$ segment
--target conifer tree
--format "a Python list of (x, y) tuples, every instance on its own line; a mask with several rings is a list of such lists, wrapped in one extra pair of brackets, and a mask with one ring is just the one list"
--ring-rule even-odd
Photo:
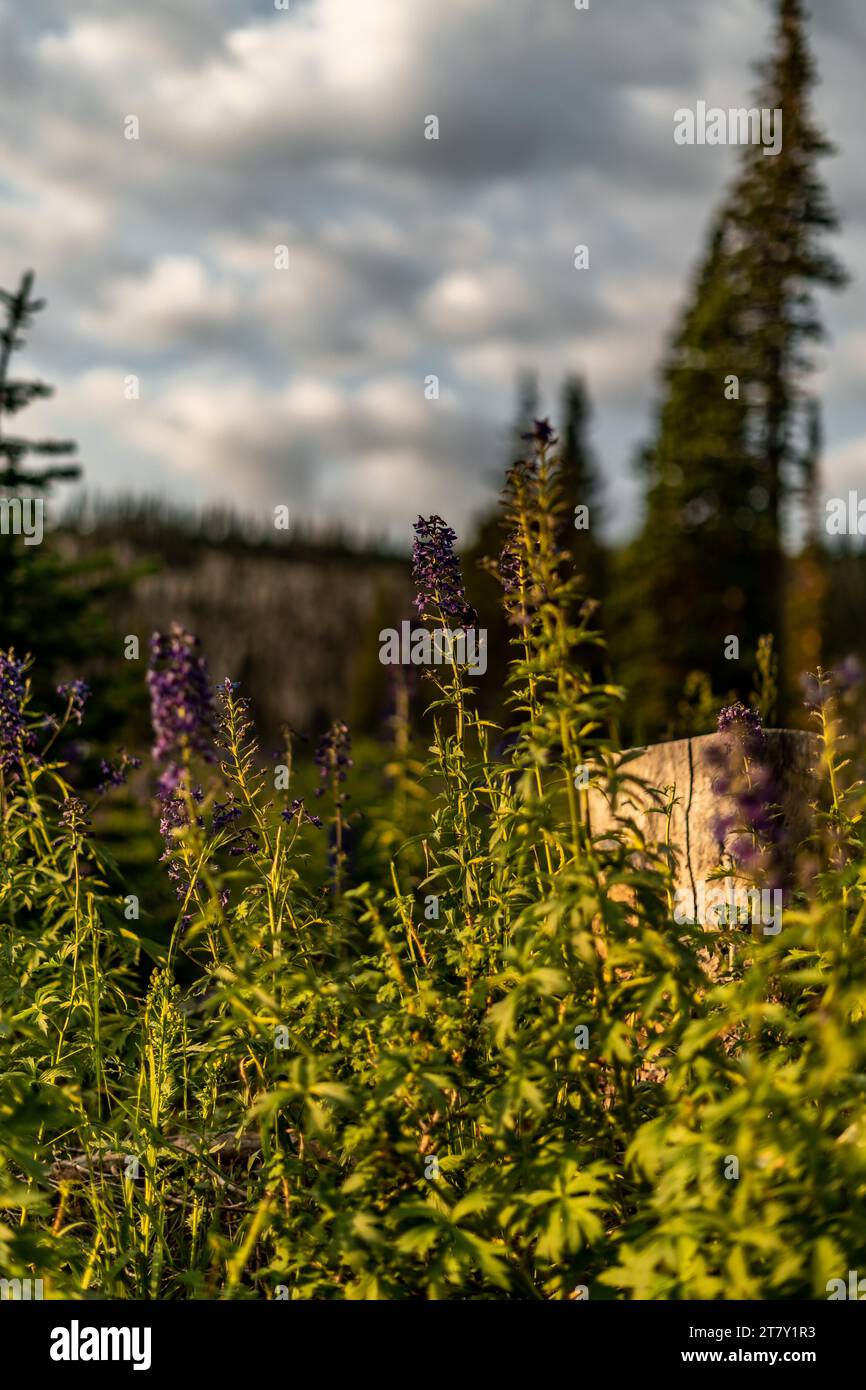
[[(134, 672), (120, 658), (123, 637), (116, 601), (127, 590), (133, 574), (120, 572), (112, 556), (103, 553), (69, 559), (46, 524), (45, 506), (56, 483), (79, 479), (82, 469), (74, 460), (78, 447), (70, 440), (27, 438), (11, 425), (30, 403), (53, 396), (53, 388), (40, 380), (28, 380), (12, 375), (13, 355), (26, 345), (24, 335), (46, 302), (33, 296), (34, 273), (26, 272), (16, 292), (0, 291), (3, 320), (0, 330), (0, 497), (7, 522), (0, 537), (0, 650), (14, 647), (20, 655), (33, 654), (37, 696), (56, 704), (55, 686), (59, 679), (87, 675), (100, 677), (88, 720), (91, 736), (98, 736), (101, 722), (109, 739), (117, 729), (118, 714), (129, 706)], [(32, 519), (36, 502), (42, 504), (42, 536), (39, 543), (26, 544), (26, 536), (15, 533), (16, 506), (28, 501)]]
[(815, 454), (808, 447), (812, 407), (801, 391), (801, 377), (812, 366), (807, 345), (824, 337), (813, 294), (816, 286), (841, 287), (847, 279), (838, 261), (823, 245), (823, 235), (837, 226), (835, 216), (816, 168), (819, 159), (833, 153), (833, 147), (819, 131), (811, 114), (809, 95), (817, 80), (814, 61), (807, 45), (803, 0), (779, 0), (775, 52), (761, 68), (761, 106), (783, 112), (782, 148), (777, 157), (765, 156), (760, 146), (746, 146), (743, 171), (733, 191), (730, 209), (730, 229), (735, 272), (747, 298), (742, 317), (745, 330), (744, 359), (750, 380), (759, 388), (752, 420), (757, 471), (768, 494), (767, 517), (772, 545), (767, 558), (773, 566), (764, 577), (781, 612), (784, 571), (783, 541), (788, 514), (787, 505), (809, 485), (802, 464)]
[(77, 464), (54, 464), (33, 473), (21, 465), (28, 455), (57, 457), (74, 455), (77, 446), (72, 441), (50, 440), (29, 440), (7, 432), (4, 417), (14, 415), (36, 399), (50, 397), (54, 389), (39, 380), (24, 381), (10, 377), (11, 358), (14, 352), (26, 345), (22, 332), (31, 326), (34, 315), (45, 307), (45, 301), (32, 298), (34, 274), (30, 270), (23, 275), (17, 293), (0, 290), (0, 304), (5, 312), (5, 322), (0, 330), (0, 459), (5, 460), (0, 467), (0, 485), (8, 492), (26, 487), (46, 489), (55, 481), (79, 478), (81, 469)]
[(724, 655), (726, 637), (739, 634), (744, 646), (766, 630), (767, 614), (747, 610), (747, 596), (760, 592), (758, 578), (767, 544), (759, 513), (748, 502), (755, 479), (748, 443), (746, 408), (735, 367), (740, 358), (737, 304), (725, 251), (722, 219), (711, 230), (708, 249), (694, 284), (689, 303), (673, 339), (662, 375), (662, 399), (655, 442), (641, 460), (648, 491), (644, 527), (627, 565), (624, 607), (630, 617), (628, 638), (617, 667), (624, 680), (634, 688), (643, 722), (648, 730), (667, 730), (687, 676), (693, 669), (706, 672), (715, 688), (728, 689), (731, 677)]
[[(648, 500), (642, 534), (630, 553), (630, 583), (642, 596), (642, 612), (628, 643), (633, 666), (622, 674), (648, 693), (641, 711), (648, 726), (663, 726), (691, 669), (705, 670), (718, 690), (736, 686), (746, 696), (759, 635), (772, 632), (779, 646), (784, 636), (785, 537), (792, 505), (803, 488), (804, 433), (809, 426), (800, 383), (809, 364), (808, 344), (821, 336), (813, 288), (844, 284), (844, 273), (821, 239), (836, 223), (815, 166), (832, 149), (814, 125), (808, 98), (816, 76), (804, 33), (805, 20), (801, 0), (779, 0), (774, 52), (762, 67), (759, 106), (782, 111), (782, 150), (770, 156), (761, 144), (744, 146), (740, 173), (710, 232), (709, 245), (665, 364), (655, 440), (644, 456)], [(740, 662), (726, 660), (726, 639), (735, 635), (740, 644)]]
[[(25, 346), (24, 331), (31, 327), (34, 317), (44, 306), (44, 301), (33, 298), (33, 272), (26, 272), (16, 292), (0, 291), (0, 302), (6, 318), (0, 330), (0, 491), (19, 506), (26, 499), (31, 509), (38, 505), (44, 519), (44, 504), (53, 482), (78, 478), (80, 467), (68, 461), (77, 448), (71, 441), (27, 439), (9, 428), (8, 422), (35, 400), (50, 397), (53, 389), (40, 380), (24, 380), (11, 376), (12, 355)], [(47, 559), (41, 541), (28, 546), (22, 534), (14, 534), (12, 524), (19, 515), (6, 506), (7, 534), (0, 536), (0, 647), (32, 648), (39, 635), (41, 598), (50, 609), (53, 563)], [(39, 459), (66, 459), (40, 467)]]

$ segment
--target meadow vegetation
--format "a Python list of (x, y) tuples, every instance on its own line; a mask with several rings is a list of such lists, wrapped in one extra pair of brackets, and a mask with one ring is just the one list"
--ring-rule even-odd
[[(569, 515), (551, 430), (543, 420), (508, 477), (503, 510), (505, 544), (496, 565), (510, 640), (508, 718), (499, 726), (479, 713), (470, 672), (455, 661), (421, 676), (433, 734), (423, 759), (409, 718), (405, 671), (396, 669), (391, 740), (357, 788), (350, 730), (334, 722), (311, 758), (288, 734), (274, 760), (257, 746), (249, 703), (230, 678), (215, 686), (192, 635), (176, 627), (154, 637), (148, 681), (154, 729), (152, 760), (139, 772), (123, 753), (87, 788), (63, 751), (87, 715), (87, 687), (66, 682), (55, 717), (33, 706), (28, 659), (11, 649), (0, 655), (0, 1263), (4, 1277), (40, 1277), (51, 1298), (573, 1299), (780, 1299), (817, 1297), (866, 1257), (866, 983), (862, 751), (857, 742), (857, 671), (816, 674), (805, 693), (820, 745), (813, 824), (777, 935), (675, 920), (669, 818), (619, 816), (615, 830), (593, 838), (586, 818), (586, 777), (620, 808), (630, 769), (618, 735), (628, 696), (604, 672), (603, 637), (564, 547)], [(721, 719), (720, 771), (737, 790), (739, 819), (720, 828), (720, 861), (749, 883), (771, 873), (781, 827), (760, 769), (760, 713), (740, 706)], [(164, 921), (107, 854), (100, 831), (130, 774), (161, 829), (163, 871), (177, 901)], [(450, 529), (437, 517), (418, 522), (413, 563), (418, 619), (433, 629), (475, 622)]]

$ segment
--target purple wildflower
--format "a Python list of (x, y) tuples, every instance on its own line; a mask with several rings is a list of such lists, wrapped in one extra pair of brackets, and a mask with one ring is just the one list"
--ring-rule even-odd
[(123, 747), (117, 750), (121, 758), (115, 766), (104, 759), (99, 762), (103, 780), (97, 785), (97, 794), (102, 795), (109, 790), (126, 784), (129, 770), (134, 770), (141, 767), (141, 759), (127, 753)]
[(25, 693), (25, 662), (15, 658), (14, 653), (11, 649), (8, 653), (0, 651), (0, 771), (7, 772), (19, 771), (22, 755), (33, 750), (36, 740), (35, 732), (26, 725), (23, 712)]
[[(346, 779), (347, 771), (353, 764), (350, 754), (351, 748), (351, 738), (347, 724), (335, 720), (328, 731), (322, 738), (314, 757), (315, 763), (319, 766), (321, 778), (325, 781), (332, 780), (343, 783)], [(325, 786), (316, 789), (316, 796), (324, 794)]]
[(716, 815), (713, 828), (720, 845), (728, 849), (740, 869), (766, 878), (770, 886), (779, 886), (783, 845), (782, 828), (777, 809), (778, 789), (771, 771), (765, 762), (767, 743), (760, 713), (739, 702), (720, 710), (718, 727), (723, 739), (708, 750), (708, 762), (719, 770), (713, 780), (713, 789), (719, 795), (728, 798), (728, 807)]
[(186, 804), (183, 794), (175, 790), (160, 797), (160, 816), (159, 829), (166, 847), (163, 859), (167, 858), (173, 845), (175, 830), (181, 829), (189, 825)]
[[(169, 635), (154, 633), (151, 643), (151, 661), (147, 676), (151, 702), (151, 716), (155, 737), (153, 755), (156, 760), (176, 763), (189, 754), (197, 754), (210, 761), (214, 758), (213, 748), (214, 708), (210, 682), (205, 659), (199, 652), (200, 641), (177, 624), (173, 624)], [(179, 774), (172, 779), (177, 785)]]
[(535, 609), (533, 599), (537, 598), (538, 588), (530, 585), (524, 571), (518, 538), (516, 534), (502, 549), (498, 560), (493, 568), (502, 586), (504, 606), (509, 623), (524, 630), (530, 626)]
[(80, 798), (70, 797), (63, 800), (61, 807), (61, 823), (76, 835), (85, 836), (91, 823), (88, 818), (88, 807)]
[(242, 814), (242, 808), (237, 802), (234, 792), (230, 792), (225, 803), (221, 803), (215, 800), (212, 816), (212, 830), (216, 832), (230, 825), (234, 821), (240, 818)]
[[(191, 885), (190, 881), (178, 863), (171, 856), (176, 847), (176, 832), (184, 829), (190, 824), (186, 799), (182, 791), (176, 786), (170, 786), (164, 773), (159, 790), (160, 810), (159, 830), (164, 842), (164, 849), (159, 861), (166, 863), (166, 870), (169, 880), (174, 883), (177, 897), (182, 900), (188, 895)], [(202, 817), (196, 817), (199, 826), (203, 825)], [(201, 800), (201, 796), (195, 796), (196, 789), (192, 794), (195, 800)], [(187, 915), (183, 920), (186, 925), (190, 919)]]
[(57, 686), (57, 694), (68, 702), (68, 717), (75, 719), (76, 723), (80, 726), (83, 719), (84, 709), (91, 692), (89, 685), (81, 679), (77, 679)]
[(514, 593), (519, 589), (521, 578), (521, 566), (519, 553), (512, 544), (506, 544), (500, 553), (498, 565), (498, 573), (504, 591), (508, 596)]
[(718, 717), (718, 732), (729, 737), (733, 734), (742, 744), (746, 756), (753, 756), (764, 750), (766, 740), (759, 711), (749, 708), (740, 701), (732, 705), (722, 708)]
[(459, 561), (454, 550), (456, 534), (439, 516), (435, 515), (426, 520), (420, 517), (413, 527), (416, 535), (412, 554), (413, 578), (417, 588), (415, 607), (420, 617), (428, 616), (428, 608), (438, 609), (438, 617), (454, 620), (459, 627), (474, 627), (478, 623), (477, 613), (467, 600)]
[(289, 823), (297, 817), (303, 816), (305, 822), (317, 828), (321, 828), (322, 824), (321, 818), (316, 815), (311, 815), (306, 809), (303, 799), (295, 799), (289, 807), (284, 808), (281, 812), (281, 818)]
[(522, 439), (533, 443), (542, 448), (546, 448), (557, 442), (556, 434), (548, 419), (536, 420), (532, 431), (521, 435)]

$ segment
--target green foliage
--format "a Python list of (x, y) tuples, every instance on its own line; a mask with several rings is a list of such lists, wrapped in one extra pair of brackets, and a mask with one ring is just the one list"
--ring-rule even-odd
[[(184, 758), (172, 816), (166, 818), (166, 863), (179, 894), (166, 948), (128, 916), (84, 804), (72, 798), (59, 755), (66, 731), (3, 772), (0, 922), (0, 1254), (4, 1275), (35, 1273), (51, 1296), (132, 1298), (569, 1299), (582, 1284), (597, 1298), (811, 1298), (864, 1257), (866, 908), (861, 785), (832, 700), (814, 702), (828, 788), (808, 851), (813, 873), (777, 937), (756, 940), (732, 926), (713, 934), (675, 920), (665, 814), (655, 836), (623, 814), (602, 838), (590, 832), (582, 767), (616, 807), (629, 773), (615, 739), (624, 692), (594, 678), (602, 643), (560, 543), (568, 508), (545, 430), (537, 431), (535, 456), (510, 471), (505, 506), (510, 575), (504, 605), (513, 636), (509, 688), (514, 723), (507, 741), (478, 714), (468, 667), (433, 667), (430, 763), (419, 774), (402, 706), (383, 789), (344, 801), (336, 761), (325, 762), (319, 829), (300, 800), (295, 761), (287, 748), (288, 785), (277, 792), (257, 748), (246, 707), (229, 681), (220, 690), (219, 769)], [(355, 849), (342, 838), (356, 807), (364, 821)], [(24, 707), (25, 724), (41, 737), (44, 723)], [(448, 625), (433, 603), (426, 621)]]

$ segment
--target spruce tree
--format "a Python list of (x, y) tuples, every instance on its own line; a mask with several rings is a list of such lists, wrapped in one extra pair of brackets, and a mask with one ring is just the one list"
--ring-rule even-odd
[(782, 593), (785, 565), (783, 544), (790, 505), (811, 485), (805, 473), (815, 452), (808, 447), (813, 407), (801, 392), (801, 378), (812, 366), (808, 346), (824, 336), (813, 293), (816, 286), (841, 287), (847, 279), (837, 259), (824, 247), (823, 236), (837, 226), (828, 195), (817, 173), (817, 161), (834, 150), (817, 128), (808, 97), (817, 80), (814, 61), (808, 49), (802, 0), (779, 0), (775, 51), (761, 69), (761, 106), (783, 112), (782, 148), (777, 157), (764, 156), (761, 146), (746, 146), (742, 173), (734, 188), (730, 206), (731, 254), (744, 295), (745, 363), (749, 379), (758, 387), (751, 420), (757, 473), (768, 494), (767, 519), (772, 541), (765, 581), (776, 603), (776, 629), (782, 637)]
[(644, 729), (672, 731), (671, 722), (687, 676), (694, 670), (706, 672), (715, 688), (728, 689), (731, 676), (724, 654), (726, 637), (743, 632), (744, 620), (750, 620), (744, 641), (755, 640), (764, 629), (769, 614), (747, 607), (747, 595), (760, 594), (759, 577), (768, 542), (759, 514), (748, 502), (755, 475), (750, 456), (745, 400), (734, 380), (741, 347), (735, 291), (724, 246), (724, 226), (721, 218), (711, 230), (708, 249), (695, 281), (689, 303), (673, 339), (662, 375), (662, 399), (654, 445), (641, 457), (647, 488), (647, 509), (642, 533), (630, 556), (624, 598), (630, 618), (624, 652), (617, 652), (622, 678), (634, 687)]
[(0, 485), (5, 491), (14, 493), (23, 488), (47, 490), (53, 482), (78, 478), (81, 471), (79, 465), (70, 463), (50, 465), (34, 472), (22, 466), (27, 456), (70, 456), (76, 452), (76, 446), (72, 441), (52, 440), (30, 440), (8, 433), (5, 427), (5, 417), (15, 415), (35, 399), (51, 397), (53, 389), (40, 380), (21, 380), (10, 377), (11, 358), (14, 352), (26, 345), (22, 333), (31, 326), (34, 316), (45, 307), (45, 301), (32, 298), (34, 274), (29, 270), (23, 276), (17, 292), (11, 293), (0, 289), (0, 304), (5, 312), (5, 321), (0, 331), (0, 461)]
[[(779, 0), (774, 54), (761, 68), (760, 106), (783, 112), (781, 151), (769, 156), (761, 144), (744, 146), (739, 176), (713, 225), (707, 250), (665, 365), (655, 441), (645, 453), (647, 501), (643, 532), (629, 555), (632, 593), (642, 595), (643, 610), (630, 636), (631, 669), (623, 673), (645, 692), (642, 713), (648, 727), (665, 727), (689, 671), (704, 670), (719, 691), (736, 685), (745, 697), (751, 682), (750, 662), (762, 633), (773, 633), (778, 646), (784, 642), (785, 536), (793, 504), (803, 488), (804, 433), (809, 425), (800, 384), (809, 364), (808, 343), (822, 336), (813, 288), (844, 284), (844, 274), (821, 240), (836, 224), (815, 165), (831, 148), (815, 127), (808, 98), (816, 77), (806, 41), (801, 0)], [(740, 644), (740, 662), (726, 660), (724, 639), (735, 636)]]
[(34, 655), (33, 678), (38, 699), (55, 706), (57, 681), (82, 676), (97, 682), (87, 721), (89, 736), (98, 739), (101, 729), (111, 741), (135, 698), (136, 672), (121, 658), (123, 629), (117, 600), (127, 591), (134, 574), (121, 572), (111, 554), (68, 557), (59, 535), (45, 524), (45, 506), (56, 483), (79, 479), (82, 469), (74, 460), (78, 447), (70, 440), (27, 438), (10, 426), (30, 403), (53, 396), (53, 389), (41, 380), (26, 380), (12, 375), (13, 355), (26, 345), (24, 335), (46, 303), (33, 297), (33, 272), (26, 272), (16, 292), (0, 291), (3, 322), (0, 328), (0, 490), (4, 515), (13, 523), (20, 503), (42, 503), (43, 535), (40, 544), (30, 544), (7, 523), (0, 537), (0, 650), (14, 647), (20, 655)]
[[(52, 388), (39, 380), (22, 380), (11, 375), (12, 356), (26, 344), (23, 334), (32, 324), (34, 317), (44, 306), (44, 301), (33, 298), (33, 272), (26, 272), (16, 292), (0, 291), (0, 303), (5, 315), (0, 334), (0, 491), (18, 507), (26, 500), (31, 509), (39, 506), (44, 521), (44, 506), (53, 483), (78, 478), (80, 467), (68, 461), (77, 448), (71, 441), (27, 439), (9, 428), (9, 421), (34, 401), (52, 396)], [(53, 629), (59, 615), (54, 607), (57, 597), (53, 582), (57, 577), (55, 563), (43, 541), (28, 546), (24, 537), (6, 526), (7, 534), (0, 535), (0, 647), (14, 646), (20, 650), (31, 650), (46, 638), (46, 623)], [(16, 515), (7, 503), (3, 505), (6, 516), (12, 524)], [(40, 467), (40, 459), (66, 459)]]

